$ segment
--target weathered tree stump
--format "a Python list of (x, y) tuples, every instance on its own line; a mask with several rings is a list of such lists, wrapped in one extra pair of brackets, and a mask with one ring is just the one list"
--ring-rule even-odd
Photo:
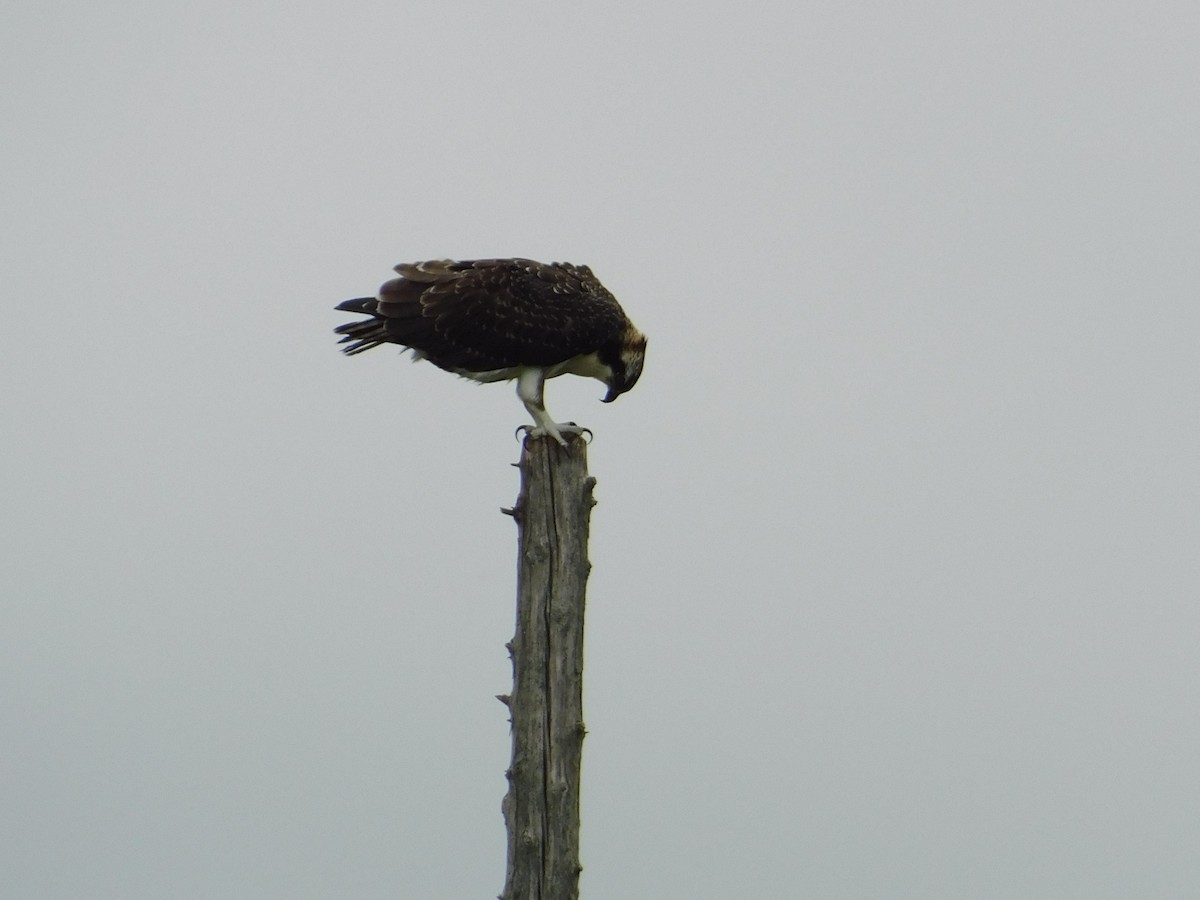
[(578, 899), (581, 753), (585, 730), (582, 712), (582, 684), (586, 582), (590, 568), (587, 546), (595, 480), (587, 472), (586, 441), (573, 435), (565, 448), (548, 438), (526, 438), (518, 466), (521, 472), (521, 492), (511, 513), (519, 528), (516, 634), (508, 646), (513, 665), (513, 694), (499, 698), (510, 707), (512, 727), (512, 761), (507, 773), (509, 788), (502, 805), (508, 835), (507, 878), (501, 900), (574, 900)]

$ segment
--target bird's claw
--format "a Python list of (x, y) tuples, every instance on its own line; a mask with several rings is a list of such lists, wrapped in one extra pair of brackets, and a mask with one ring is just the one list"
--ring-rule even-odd
[(590, 429), (580, 426), (573, 422), (556, 423), (556, 431), (532, 424), (523, 424), (514, 431), (514, 440), (521, 440), (520, 435), (524, 432), (526, 438), (535, 438), (549, 435), (559, 444), (564, 447), (569, 446), (560, 432), (582, 436), (587, 435), (586, 442), (590, 444), (594, 438), (594, 434)]

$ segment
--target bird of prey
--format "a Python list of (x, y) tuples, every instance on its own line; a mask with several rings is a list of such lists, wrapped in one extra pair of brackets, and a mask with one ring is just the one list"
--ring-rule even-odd
[(383, 284), (377, 297), (350, 299), (335, 308), (372, 317), (335, 328), (349, 356), (389, 342), (411, 349), (415, 359), (425, 359), (443, 369), (479, 382), (517, 380), (517, 394), (534, 420), (531, 436), (548, 435), (565, 446), (564, 434), (584, 431), (573, 423), (556, 423), (545, 410), (544, 380), (566, 373), (599, 379), (609, 388), (602, 402), (610, 402), (633, 387), (641, 375), (647, 340), (633, 325), (617, 301), (587, 267), (564, 263), (542, 263), (520, 258), (460, 261), (444, 260), (395, 265), (399, 277)]

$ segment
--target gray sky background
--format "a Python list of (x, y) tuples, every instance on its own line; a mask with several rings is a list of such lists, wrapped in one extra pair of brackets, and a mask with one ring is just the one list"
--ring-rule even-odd
[(1175, 898), (1200, 894), (1200, 494), (1197, 341), (1200, 270), (1200, 8), (1193, 2), (530, 3), (9, 3), (0, 15), (4, 140), (0, 147), (4, 442), (0, 654), (0, 894), (16, 898), (493, 898), (503, 885), (506, 716), (515, 562), (513, 431), (526, 418), (510, 386), (474, 386), (385, 350), (346, 360), (335, 349), (336, 302), (374, 291), (400, 260), (517, 255), (590, 264), (651, 339), (640, 386), (608, 407), (599, 383), (560, 378), (547, 392), (551, 413), (592, 427), (596, 492), (589, 601), (582, 892), (589, 898)]

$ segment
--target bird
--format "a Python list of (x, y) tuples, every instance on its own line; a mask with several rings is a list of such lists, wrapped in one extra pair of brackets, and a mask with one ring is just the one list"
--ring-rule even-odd
[(397, 344), (412, 351), (414, 360), (427, 360), (442, 369), (481, 383), (516, 380), (516, 393), (536, 424), (522, 427), (533, 437), (548, 436), (566, 447), (565, 435), (588, 431), (572, 423), (556, 423), (545, 408), (544, 381), (567, 373), (597, 379), (607, 385), (606, 404), (634, 387), (642, 373), (647, 340), (587, 266), (511, 258), (454, 261), (449, 259), (397, 264), (393, 269), (400, 277), (384, 282), (377, 295), (340, 302), (335, 309), (370, 316), (335, 328), (349, 357), (384, 344)]

